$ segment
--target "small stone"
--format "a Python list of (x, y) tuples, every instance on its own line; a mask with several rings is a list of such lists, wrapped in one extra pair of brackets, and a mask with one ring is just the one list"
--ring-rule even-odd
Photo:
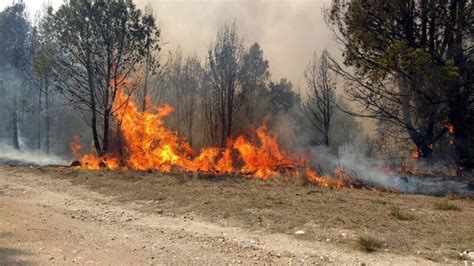
[(302, 230), (299, 230), (294, 233), (296, 235), (301, 235), (306, 233)]

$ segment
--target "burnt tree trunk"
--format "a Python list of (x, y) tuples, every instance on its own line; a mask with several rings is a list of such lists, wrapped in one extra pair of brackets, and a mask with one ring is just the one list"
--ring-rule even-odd
[(468, 170), (472, 170), (472, 160), (470, 151), (471, 143), (471, 133), (469, 129), (469, 123), (468, 119), (469, 113), (469, 106), (470, 88), (465, 82), (467, 77), (466, 60), (463, 48), (463, 30), (465, 27), (466, 10), (465, 12), (466, 0), (459, 0), (458, 2), (453, 2), (451, 10), (453, 19), (452, 26), (453, 30), (451, 38), (449, 40), (453, 42), (449, 44), (448, 52), (448, 56), (452, 58), (460, 73), (456, 83), (449, 90), (449, 104), (450, 108), (449, 115), (449, 119), (454, 127), (454, 133), (455, 147), (457, 154), (458, 165), (462, 168)]

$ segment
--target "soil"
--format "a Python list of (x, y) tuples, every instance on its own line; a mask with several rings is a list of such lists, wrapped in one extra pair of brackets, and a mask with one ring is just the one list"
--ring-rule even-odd
[[(31, 264), (108, 264), (117, 265), (140, 264), (313, 264), (432, 264), (461, 263), (459, 252), (474, 249), (474, 200), (467, 198), (422, 196), (354, 189), (335, 190), (306, 185), (298, 180), (277, 179), (269, 181), (261, 181), (239, 176), (221, 177), (180, 173), (167, 174), (126, 171), (90, 171), (49, 167), (0, 166), (0, 265)], [(368, 253), (358, 250), (356, 243), (360, 236), (371, 236), (382, 243), (376, 252)], [(436, 206), (449, 202), (461, 210), (442, 210)]]

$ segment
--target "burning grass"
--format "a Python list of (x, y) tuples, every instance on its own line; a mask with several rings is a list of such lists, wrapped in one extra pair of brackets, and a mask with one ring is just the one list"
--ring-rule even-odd
[[(149, 105), (146, 111), (141, 111), (136, 105), (134, 99), (119, 89), (117, 93), (114, 109), (114, 114), (117, 125), (115, 135), (117, 139), (113, 142), (117, 145), (105, 155), (100, 157), (94, 152), (84, 152), (78, 137), (74, 137), (70, 146), (76, 161), (71, 165), (79, 169), (97, 170), (102, 169), (116, 170), (156, 171), (164, 173), (195, 173), (218, 176), (227, 175), (240, 175), (261, 180), (276, 179), (279, 175), (289, 179), (304, 179), (303, 183), (309, 183), (319, 186), (339, 189), (344, 187), (355, 188), (371, 188), (375, 191), (390, 189), (411, 192), (407, 190), (401, 190), (401, 184), (408, 188), (408, 179), (397, 176), (393, 178), (382, 171), (371, 172), (371, 176), (366, 176), (367, 169), (374, 166), (370, 165), (358, 168), (354, 165), (338, 166), (331, 165), (332, 169), (321, 169), (320, 173), (316, 172), (309, 156), (304, 153), (293, 153), (282, 150), (275, 136), (269, 132), (264, 124), (245, 134), (229, 138), (225, 147), (205, 147), (197, 152), (190, 146), (188, 142), (166, 126), (164, 119), (174, 111), (170, 105)], [(418, 176), (420, 171), (416, 170)]]
[(293, 177), (304, 176), (308, 182), (321, 186), (341, 188), (351, 183), (352, 178), (341, 169), (336, 173), (337, 177), (333, 178), (318, 175), (315, 171), (307, 167), (309, 160), (306, 156), (299, 154), (292, 154), (282, 151), (275, 137), (267, 129), (264, 125), (257, 128), (253, 134), (236, 136), (236, 138), (228, 139), (226, 147), (212, 147), (202, 148), (197, 154), (185, 140), (166, 127), (164, 120), (174, 109), (169, 106), (150, 106), (148, 111), (139, 111), (133, 100), (122, 91), (118, 89), (114, 116), (118, 122), (118, 135), (121, 140), (116, 143), (123, 143), (120, 152), (110, 152), (100, 158), (93, 152), (84, 154), (78, 138), (75, 136), (70, 146), (76, 160), (75, 167), (90, 170), (107, 169), (136, 170), (140, 171), (181, 172), (199, 173), (219, 175), (241, 174), (258, 179), (265, 180), (282, 175)]

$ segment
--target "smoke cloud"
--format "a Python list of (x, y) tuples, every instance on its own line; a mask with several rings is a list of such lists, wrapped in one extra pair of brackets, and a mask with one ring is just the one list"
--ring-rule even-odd
[(466, 183), (458, 180), (443, 180), (443, 178), (436, 176), (429, 177), (412, 175), (409, 176), (394, 172), (392, 175), (384, 170), (385, 162), (366, 157), (364, 151), (349, 144), (341, 147), (336, 155), (332, 153), (325, 147), (317, 147), (311, 150), (311, 156), (314, 168), (319, 170), (323, 174), (330, 175), (336, 168), (340, 167), (353, 176), (356, 181), (370, 187), (387, 189), (407, 193), (416, 194), (445, 195), (450, 193), (454, 193), (464, 195), (474, 195), (474, 190), (470, 189)]
[(326, 48), (331, 52), (338, 54), (337, 46), (324, 22), (322, 10), (330, 4), (331, 0), (315, 0), (311, 1), (299, 0), (286, 1), (266, 0), (201, 0), (195, 1), (139, 0), (134, 2), (142, 9), (146, 4), (151, 4), (165, 43), (163, 54), (173, 51), (178, 45), (187, 53), (195, 53), (203, 59), (207, 56), (210, 42), (215, 36), (220, 26), (227, 22), (235, 20), (247, 46), (255, 42), (259, 42), (264, 52), (264, 56), (269, 60), (273, 80), (284, 78), (290, 79), (297, 87), (303, 83), (303, 71), (310, 57), (315, 50), (319, 52)]
[(10, 146), (0, 142), (0, 162), (9, 163), (21, 164), (42, 166), (49, 165), (67, 165), (71, 162), (57, 156), (51, 155), (47, 155), (43, 153), (37, 151), (33, 151), (29, 152), (17, 150)]

